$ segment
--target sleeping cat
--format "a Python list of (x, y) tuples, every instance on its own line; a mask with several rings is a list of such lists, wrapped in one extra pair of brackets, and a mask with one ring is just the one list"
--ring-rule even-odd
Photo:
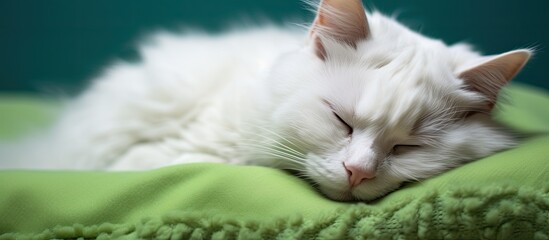
[(490, 114), (501, 88), (517, 74), (529, 59), (532, 51), (523, 49), (492, 56), (482, 56), (462, 44), (448, 46), (440, 41), (419, 35), (380, 13), (365, 11), (360, 0), (325, 0), (319, 3), (315, 19), (307, 33), (270, 26), (258, 29), (235, 31), (216, 36), (201, 34), (182, 35), (166, 33), (155, 34), (140, 50), (141, 63), (115, 63), (81, 96), (70, 105), (54, 128), (45, 137), (33, 139), (33, 147), (19, 162), (3, 163), (15, 167), (128, 170), (147, 169), (176, 164), (196, 162), (211, 162), (258, 165), (294, 170), (310, 180), (328, 197), (337, 200), (370, 200), (380, 197), (397, 188), (404, 182), (425, 179), (472, 161), (511, 147), (517, 142), (508, 131), (493, 121)]

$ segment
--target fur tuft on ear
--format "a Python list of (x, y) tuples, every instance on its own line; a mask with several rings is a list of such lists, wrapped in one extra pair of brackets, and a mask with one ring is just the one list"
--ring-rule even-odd
[(329, 38), (341, 42), (343, 42), (355, 48), (358, 42), (367, 39), (370, 33), (365, 11), (361, 0), (322, 0), (318, 8), (316, 17), (310, 31), (310, 34), (313, 39), (315, 54), (323, 60), (326, 58), (326, 51), (321, 38)]
[(512, 80), (516, 74), (520, 71), (527, 62), (532, 54), (531, 50), (521, 49), (494, 56), (486, 57), (479, 63), (462, 71), (458, 75), (465, 83), (469, 90), (475, 91), (485, 96), (489, 101), (488, 106), (491, 110), (496, 103), (498, 94), (502, 87)]

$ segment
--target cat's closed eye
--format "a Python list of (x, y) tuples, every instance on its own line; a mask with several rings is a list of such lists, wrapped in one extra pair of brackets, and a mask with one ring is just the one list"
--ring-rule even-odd
[(408, 151), (412, 151), (416, 149), (421, 148), (421, 146), (420, 145), (406, 144), (397, 144), (393, 146), (391, 153), (394, 154), (401, 154)]
[(344, 120), (334, 111), (333, 112), (333, 113), (338, 120), (346, 127), (348, 131), (348, 135), (352, 135), (353, 131), (353, 127), (350, 125)]

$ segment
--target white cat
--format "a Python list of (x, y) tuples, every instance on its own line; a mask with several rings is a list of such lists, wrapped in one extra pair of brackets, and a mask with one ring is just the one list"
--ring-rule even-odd
[(295, 170), (317, 184), (321, 192), (336, 200), (371, 200), (398, 188), (403, 182), (428, 178), (465, 163), (511, 147), (516, 143), (513, 136), (493, 121), (490, 114), (500, 89), (519, 72), (531, 55), (531, 50), (517, 50), (494, 56), (482, 56), (462, 44), (453, 46), (419, 35), (380, 13), (365, 13), (361, 0), (324, 0), (319, 5), (316, 18), (308, 33), (273, 27), (231, 32), (216, 36), (201, 34), (180, 35), (167, 33), (156, 34), (140, 51), (143, 60), (139, 63), (118, 63), (111, 67), (81, 96), (66, 110), (60, 121), (47, 137), (34, 140), (40, 144), (18, 162), (4, 163), (14, 167), (91, 169), (149, 169), (174, 164), (196, 162), (213, 162), (260, 165)]

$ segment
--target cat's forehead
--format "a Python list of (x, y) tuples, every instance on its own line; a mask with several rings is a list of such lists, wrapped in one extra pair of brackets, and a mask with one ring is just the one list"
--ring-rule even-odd
[(356, 124), (365, 127), (372, 125), (403, 129), (409, 129), (413, 128), (417, 121), (424, 116), (435, 110), (435, 102), (443, 101), (437, 95), (427, 89), (420, 86), (401, 86), (392, 87), (380, 87), (375, 90), (367, 88), (361, 93), (359, 99), (354, 107), (353, 116), (356, 120)]
[(331, 82), (327, 87), (330, 97), (344, 114), (352, 115), (356, 125), (382, 125), (387, 128), (393, 126), (401, 129), (412, 128), (415, 123), (425, 115), (429, 115), (434, 111), (441, 111), (442, 107), (451, 105), (459, 85), (449, 68), (442, 63), (433, 62), (426, 56), (416, 56), (409, 54), (408, 56), (396, 57), (380, 68), (365, 68), (362, 63), (357, 64), (341, 65), (334, 67), (330, 73)]

